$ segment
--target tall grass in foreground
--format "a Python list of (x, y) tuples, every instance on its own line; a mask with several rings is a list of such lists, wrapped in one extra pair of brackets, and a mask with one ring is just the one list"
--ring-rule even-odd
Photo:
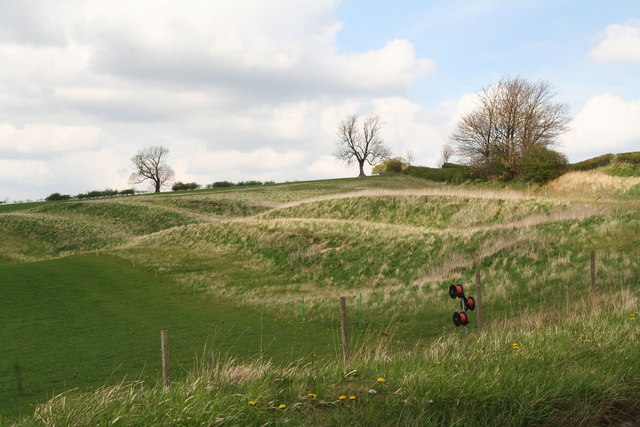
[(417, 346), (411, 351), (397, 351), (387, 344), (393, 339), (372, 338), (357, 349), (350, 365), (346, 366), (339, 361), (298, 364), (280, 367), (259, 360), (243, 363), (206, 353), (187, 378), (172, 385), (168, 391), (136, 381), (99, 389), (92, 393), (67, 392), (38, 407), (33, 418), (22, 419), (17, 425), (267, 425), (563, 425), (590, 425), (638, 420), (640, 373), (637, 354), (640, 343), (640, 327), (630, 316), (630, 300), (621, 293), (607, 296), (595, 309), (588, 309), (589, 301), (575, 301), (574, 311), (568, 305), (552, 326), (538, 318), (523, 320), (517, 325), (506, 324), (495, 333), (444, 336), (428, 346)]

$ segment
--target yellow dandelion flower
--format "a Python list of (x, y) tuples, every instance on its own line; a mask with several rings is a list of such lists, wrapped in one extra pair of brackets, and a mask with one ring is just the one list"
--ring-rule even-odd
[(308, 396), (312, 398), (318, 397), (317, 396), (317, 395), (313, 393), (309, 393)]
[(346, 399), (346, 396), (344, 395), (342, 395), (338, 397), (340, 398), (338, 399), (342, 400)]
[(377, 378), (377, 382), (381, 382), (380, 383), (387, 381), (384, 379), (386, 378), (381, 377)]
[(248, 401), (249, 405), (253, 406), (256, 405), (257, 402), (255, 401), (249, 401), (249, 403)]
[(357, 397), (353, 395), (348, 398), (351, 400), (355, 400), (356, 398)]
[(277, 407), (280, 409), (282, 409), (286, 408), (286, 405), (285, 404), (281, 404)]
[(442, 362), (440, 361), (436, 361), (435, 364), (438, 365), (442, 365)]

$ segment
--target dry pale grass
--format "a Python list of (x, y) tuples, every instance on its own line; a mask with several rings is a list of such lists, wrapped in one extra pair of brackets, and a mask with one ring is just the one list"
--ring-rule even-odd
[(280, 204), (276, 209), (285, 209), (303, 204), (321, 201), (362, 197), (374, 197), (397, 196), (405, 197), (412, 196), (452, 196), (481, 199), (520, 200), (530, 198), (524, 193), (514, 190), (505, 189), (495, 190), (477, 189), (454, 186), (444, 186), (416, 189), (391, 190), (387, 189), (369, 189), (338, 194), (328, 194), (314, 197)]
[[(466, 210), (467, 216), (460, 216), (457, 221), (452, 221), (451, 228), (436, 228), (403, 224), (393, 224), (367, 221), (356, 219), (310, 218), (276, 218), (268, 220), (260, 219), (258, 223), (282, 226), (287, 225), (301, 227), (305, 224), (315, 224), (328, 230), (337, 226), (346, 227), (350, 225), (359, 228), (358, 234), (362, 235), (367, 230), (375, 232), (381, 238), (389, 237), (389, 238), (401, 235), (448, 234), (464, 235), (468, 236), (479, 232), (534, 227), (540, 225), (564, 221), (583, 220), (595, 216), (607, 215), (608, 210), (604, 207), (593, 205), (581, 205), (569, 207), (563, 210), (545, 214), (533, 214), (517, 220), (481, 226), (464, 226), (463, 222), (466, 223), (477, 222), (477, 217), (473, 216), (470, 210)], [(242, 222), (249, 222), (252, 220), (246, 219)]]
[(640, 177), (626, 177), (612, 176), (599, 171), (573, 171), (565, 174), (554, 180), (548, 183), (548, 187), (554, 191), (570, 193), (586, 192), (590, 193), (594, 192), (615, 192), (617, 193), (627, 191), (634, 186), (640, 184)]
[[(269, 371), (274, 369), (270, 361), (257, 360), (241, 363), (235, 359), (224, 359), (214, 363), (204, 361), (199, 368), (200, 373), (199, 378), (207, 378), (209, 383), (208, 387), (212, 388), (232, 385), (241, 386), (255, 381), (265, 376)], [(192, 384), (193, 389), (198, 384)]]

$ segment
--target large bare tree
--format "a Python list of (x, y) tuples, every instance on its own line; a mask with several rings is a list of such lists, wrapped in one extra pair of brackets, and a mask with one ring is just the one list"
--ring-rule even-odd
[(340, 122), (337, 133), (338, 135), (337, 148), (334, 155), (339, 159), (351, 164), (355, 161), (359, 166), (359, 177), (365, 177), (364, 166), (365, 162), (371, 165), (379, 161), (388, 159), (391, 155), (391, 149), (386, 145), (381, 137), (380, 132), (383, 124), (377, 115), (370, 115), (364, 121), (360, 131), (357, 115), (351, 115)]
[(160, 192), (161, 188), (174, 178), (175, 173), (172, 168), (166, 164), (166, 158), (169, 154), (169, 150), (162, 146), (151, 146), (141, 150), (131, 158), (132, 166), (135, 171), (130, 175), (129, 182), (132, 184), (138, 184), (150, 180), (153, 184), (155, 192)]
[(532, 82), (521, 77), (502, 79), (496, 84), (484, 89), (478, 96), (478, 104), (475, 109), (461, 118), (451, 138), (457, 154), (478, 173), (488, 175), (504, 174), (515, 176), (519, 175), (523, 157), (534, 147), (548, 148), (556, 143), (559, 136), (568, 130), (568, 104), (553, 101), (555, 94), (550, 84), (545, 81)]

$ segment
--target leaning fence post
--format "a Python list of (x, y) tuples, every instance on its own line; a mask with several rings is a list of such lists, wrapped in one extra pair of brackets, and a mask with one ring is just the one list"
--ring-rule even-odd
[(362, 292), (360, 292), (359, 297), (359, 314), (358, 312), (359, 318), (359, 328), (362, 329), (363, 327), (363, 307)]
[(590, 254), (590, 270), (591, 284), (590, 289), (592, 294), (596, 293), (595, 292), (596, 280), (595, 254), (595, 252), (593, 249)]
[(476, 306), (477, 314), (478, 330), (481, 331), (483, 327), (482, 308), (481, 280), (479, 268), (475, 273), (476, 297)]
[(169, 365), (169, 354), (168, 331), (163, 329), (161, 332), (161, 342), (162, 360), (162, 364), (163, 384), (165, 389), (169, 388), (170, 382), (169, 378), (170, 374)]
[(349, 358), (349, 346), (347, 326), (346, 305), (346, 297), (340, 297), (340, 312), (342, 332), (343, 356), (344, 362), (347, 363)]

